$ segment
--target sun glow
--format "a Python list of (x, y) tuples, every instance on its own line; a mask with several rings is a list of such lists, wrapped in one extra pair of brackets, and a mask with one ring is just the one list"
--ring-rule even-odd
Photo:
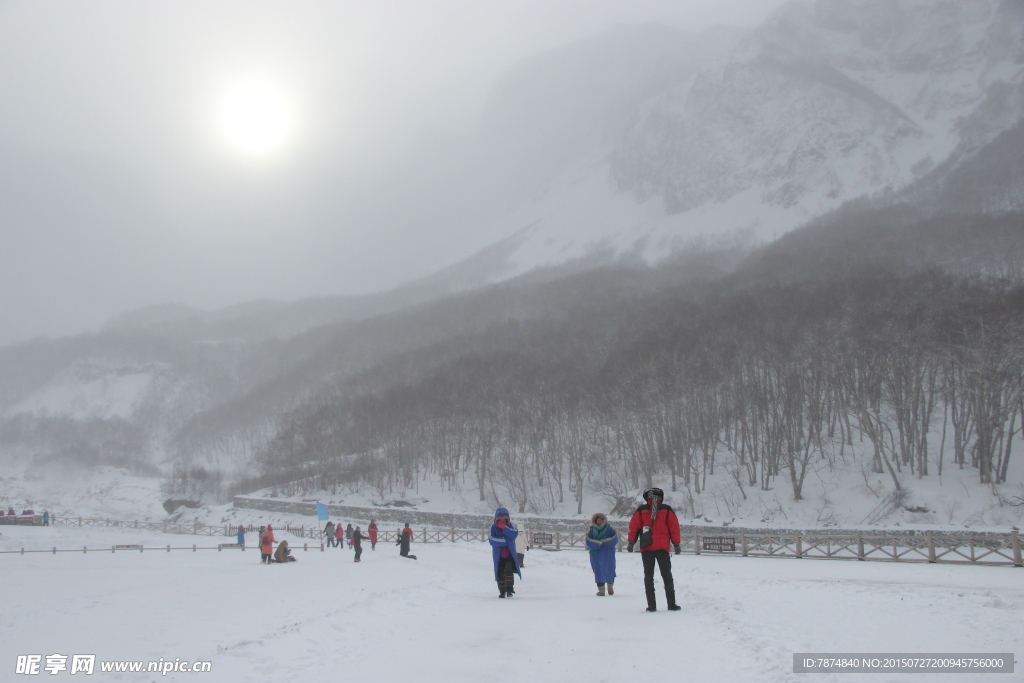
[(264, 156), (280, 150), (290, 138), (294, 124), (292, 111), (286, 98), (281, 91), (266, 83), (253, 81), (237, 85), (226, 92), (221, 102), (220, 115), (221, 129), (228, 142), (238, 150), (253, 156)]

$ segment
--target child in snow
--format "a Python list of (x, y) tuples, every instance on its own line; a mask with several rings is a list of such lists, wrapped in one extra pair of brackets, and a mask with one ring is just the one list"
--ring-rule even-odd
[(613, 586), (616, 574), (616, 548), (618, 541), (616, 532), (607, 522), (606, 516), (602, 513), (595, 513), (592, 517), (592, 525), (587, 533), (586, 544), (589, 551), (591, 564), (598, 590), (596, 595), (604, 596), (607, 585), (607, 595), (615, 595)]
[(362, 535), (360, 527), (356, 526), (351, 537), (351, 543), (355, 551), (354, 562), (360, 562), (362, 549), (361, 544), (362, 540), (368, 540), (368, 537)]
[(496, 509), (494, 521), (490, 529), (489, 541), (492, 547), (492, 556), (495, 578), (498, 585), (500, 598), (511, 597), (514, 593), (514, 578), (513, 573), (521, 575), (516, 550), (515, 540), (518, 535), (518, 529), (511, 523), (508, 510), (503, 507)]
[(343, 526), (339, 523), (334, 527), (334, 532), (335, 544), (339, 549), (343, 547), (343, 543), (345, 536), (345, 530)]

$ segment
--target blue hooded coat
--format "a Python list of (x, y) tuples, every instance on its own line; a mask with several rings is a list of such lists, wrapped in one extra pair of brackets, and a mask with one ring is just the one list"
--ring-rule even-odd
[(244, 528), (240, 526), (237, 531), (237, 541), (239, 545), (244, 545), (245, 541), (245, 533)]
[[(515, 541), (518, 535), (518, 530), (510, 522), (505, 526), (504, 530), (500, 529), (493, 523), (490, 529), (489, 540), (492, 547), (492, 552), (495, 580), (498, 580), (498, 567), (501, 554), (501, 549), (507, 547), (511, 553), (511, 557), (514, 563), (516, 572), (521, 578), (521, 574), (518, 562)], [(509, 515), (508, 510), (503, 507), (496, 509), (495, 518), (500, 514)]]
[(591, 565), (594, 572), (596, 583), (614, 583), (616, 575), (616, 549), (618, 541), (617, 532), (608, 524), (602, 537), (597, 526), (591, 526), (586, 539), (586, 545), (590, 552)]

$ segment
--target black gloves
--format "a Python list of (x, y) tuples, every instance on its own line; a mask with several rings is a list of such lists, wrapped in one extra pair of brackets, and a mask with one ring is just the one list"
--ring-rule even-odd
[(634, 546), (635, 542), (629, 542), (627, 545), (627, 552), (628, 552), (632, 553), (634, 550)]
[(677, 555), (681, 554), (681, 548), (679, 543), (674, 543), (673, 545), (674, 553)]

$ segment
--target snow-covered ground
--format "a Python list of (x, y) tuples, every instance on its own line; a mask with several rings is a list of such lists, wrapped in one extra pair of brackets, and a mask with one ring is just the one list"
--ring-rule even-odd
[[(349, 550), (303, 551), (298, 541), (296, 564), (261, 566), (258, 551), (0, 554), (5, 617), (0, 624), (0, 667), (12, 681), (18, 655), (96, 654), (98, 661), (210, 661), (211, 673), (93, 674), (93, 680), (330, 681), (355, 680), (476, 681), (621, 681), (651, 678), (668, 681), (968, 681), (972, 675), (793, 674), (794, 652), (1024, 652), (1024, 570), (1012, 568), (698, 556), (673, 557), (680, 613), (646, 614), (639, 555), (619, 554), (615, 597), (596, 597), (587, 552), (530, 552), (514, 599), (498, 600), (486, 543), (413, 544), (418, 561), (400, 558), (394, 545), (380, 544), (356, 565)], [(123, 543), (182, 546), (214, 544), (218, 539), (116, 529), (1, 527), (0, 549), (101, 546)], [(990, 675), (983, 680), (1021, 680), (1019, 662), (1013, 675)], [(659, 582), (659, 607), (665, 606)]]

